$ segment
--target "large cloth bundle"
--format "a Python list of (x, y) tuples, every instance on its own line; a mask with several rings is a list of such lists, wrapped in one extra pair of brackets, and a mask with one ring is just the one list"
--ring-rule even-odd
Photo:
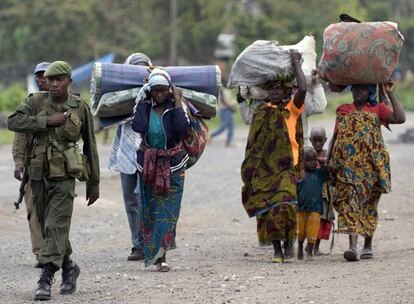
[(247, 86), (254, 86), (262, 84), (270, 80), (289, 80), (294, 78), (294, 71), (289, 50), (279, 46), (277, 41), (272, 41), (258, 40), (247, 47), (237, 58), (232, 67), (229, 78), (228, 87)]
[[(149, 73), (148, 67), (122, 64), (95, 63), (92, 73), (91, 86), (92, 104), (92, 108), (97, 108), (101, 97), (106, 93), (125, 90), (142, 86)], [(203, 93), (209, 94), (218, 97), (219, 90), (221, 85), (221, 73), (218, 66), (213, 65), (209, 66), (205, 66), (167, 67), (163, 68), (169, 73), (172, 81), (176, 86)]]
[[(93, 115), (99, 117), (118, 117), (129, 116), (132, 114), (138, 92), (140, 88), (131, 89), (107, 93), (102, 96), (96, 108), (93, 109)], [(183, 96), (193, 104), (197, 109), (201, 117), (206, 118), (212, 118), (216, 116), (217, 112), (217, 98), (213, 95), (198, 92), (182, 88)]]
[(387, 22), (364, 22), (360, 23), (350, 22), (343, 22), (330, 25), (325, 30), (323, 36), (324, 40), (323, 53), (318, 68), (320, 74), (323, 79), (337, 85), (362, 84), (384, 83), (388, 81), (394, 69), (398, 62), (404, 39), (401, 33), (399, 32), (395, 23)]
[[(316, 43), (314, 37), (311, 35), (309, 35), (304, 37), (301, 41), (294, 45), (279, 46), (283, 49), (286, 50), (294, 49), (299, 51), (302, 55), (303, 62), (302, 65), (302, 69), (307, 79), (308, 84), (311, 85), (311, 75), (312, 71), (316, 69), (316, 59), (317, 55), (315, 49)], [(242, 96), (246, 99), (263, 99), (267, 97), (267, 92), (257, 86), (246, 86), (242, 85)]]

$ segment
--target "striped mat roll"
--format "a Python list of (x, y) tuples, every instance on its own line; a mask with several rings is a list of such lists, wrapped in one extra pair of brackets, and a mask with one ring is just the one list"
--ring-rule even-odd
[[(101, 96), (106, 93), (129, 89), (142, 86), (149, 74), (148, 67), (122, 64), (100, 63), (95, 63), (92, 73), (91, 86), (92, 101), (94, 109), (98, 104)], [(170, 74), (172, 82), (176, 86), (196, 91), (213, 95), (218, 97), (219, 90), (221, 85), (221, 73), (219, 67), (215, 65), (207, 66), (173, 66), (163, 68)]]

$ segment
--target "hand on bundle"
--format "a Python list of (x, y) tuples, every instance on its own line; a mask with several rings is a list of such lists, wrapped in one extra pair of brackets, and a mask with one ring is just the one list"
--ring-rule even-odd
[(181, 100), (182, 96), (182, 90), (174, 85), (171, 85), (174, 99), (177, 101), (177, 100)]
[(294, 49), (290, 49), (291, 56), (293, 63), (293, 64), (300, 63), (300, 61), (302, 57), (301, 53)]
[(395, 87), (395, 83), (391, 80), (390, 79), (387, 83), (380, 85), (380, 86), (384, 93), (388, 94), (394, 92)]
[(315, 69), (313, 69), (311, 73), (311, 74), (312, 85), (314, 86), (319, 83), (321, 82), (321, 78), (318, 71)]

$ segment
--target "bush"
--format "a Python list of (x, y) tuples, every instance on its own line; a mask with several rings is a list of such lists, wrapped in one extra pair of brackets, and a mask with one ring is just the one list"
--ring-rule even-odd
[(0, 87), (0, 111), (3, 112), (11, 112), (15, 110), (18, 105), (22, 102), (27, 95), (27, 91), (25, 87), (20, 84), (15, 84), (11, 86), (6, 88)]

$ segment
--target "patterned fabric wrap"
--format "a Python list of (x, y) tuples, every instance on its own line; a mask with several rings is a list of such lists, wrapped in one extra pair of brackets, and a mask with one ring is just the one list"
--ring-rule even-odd
[(187, 164), (187, 169), (194, 165), (198, 160), (201, 156), (205, 148), (208, 138), (208, 133), (209, 131), (207, 126), (204, 121), (200, 118), (192, 114), (189, 114), (190, 122), (190, 127), (187, 132), (187, 135), (183, 141), (183, 145), (188, 154), (190, 158)]
[(143, 210), (144, 240), (144, 246), (145, 266), (154, 265), (158, 259), (164, 255), (169, 250), (176, 248), (175, 243), (176, 227), (179, 216), (183, 191), (185, 175), (184, 170), (180, 170), (171, 174), (170, 179), (170, 188), (167, 196), (162, 196), (156, 193), (151, 185), (142, 185)]
[(318, 67), (321, 77), (325, 80), (337, 85), (362, 84), (384, 83), (388, 81), (398, 62), (404, 39), (398, 30), (397, 25), (389, 22), (364, 22), (360, 23), (348, 22), (344, 22), (331, 25), (325, 29), (323, 36), (324, 40), (323, 53)]
[[(296, 184), (301, 168), (294, 168), (292, 150), (284, 117), (289, 117), (290, 112), (282, 106), (275, 108), (271, 108), (262, 103), (255, 111), (249, 133), (244, 160), (241, 168), (242, 180), (244, 184), (242, 190), (242, 203), (249, 217), (257, 216), (257, 232), (260, 243), (269, 243), (275, 239), (283, 240), (287, 239), (294, 239), (296, 226)], [(303, 144), (301, 122), (298, 118), (296, 138), (299, 144), (299, 164), (302, 164)]]
[(388, 193), (391, 189), (390, 159), (382, 137), (380, 120), (376, 114), (368, 112), (358, 111), (345, 115), (337, 114), (338, 125), (336, 141), (333, 149), (332, 160), (339, 169), (336, 176), (333, 204), (338, 213), (339, 231), (345, 233), (368, 235), (372, 235), (376, 225), (376, 207), (381, 193)]
[(339, 183), (336, 189), (339, 198), (341, 196), (343, 197), (348, 196), (348, 200), (334, 200), (334, 207), (338, 213), (338, 232), (341, 233), (355, 235), (360, 235), (364, 237), (371, 237), (374, 235), (378, 221), (378, 204), (382, 193), (375, 191), (371, 192), (368, 200), (362, 203), (358, 198), (355, 188), (349, 188), (349, 185), (343, 183)]
[(144, 155), (144, 161), (143, 180), (145, 184), (153, 186), (154, 192), (160, 195), (165, 196), (169, 196), (170, 186), (170, 157), (174, 156), (183, 151), (183, 146), (181, 143), (169, 150), (152, 148), (146, 148)]

